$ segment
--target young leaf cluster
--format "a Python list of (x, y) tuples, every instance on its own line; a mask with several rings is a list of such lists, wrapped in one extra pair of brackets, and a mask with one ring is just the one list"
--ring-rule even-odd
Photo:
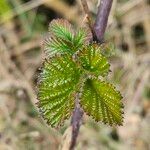
[(40, 109), (42, 115), (45, 120), (53, 127), (57, 127), (63, 124), (65, 120), (71, 116), (73, 111), (75, 107), (75, 100), (78, 94), (80, 106), (87, 115), (91, 116), (96, 121), (101, 121), (110, 125), (121, 125), (123, 121), (122, 116), (122, 108), (123, 106), (121, 101), (122, 97), (119, 91), (117, 91), (113, 85), (109, 83), (104, 79), (108, 74), (110, 70), (110, 65), (106, 57), (102, 53), (102, 48), (99, 44), (95, 43), (91, 43), (92, 38), (91, 34), (87, 28), (82, 28), (75, 32), (72, 26), (68, 21), (60, 19), (51, 21), (49, 28), (49, 33), (50, 37), (44, 41), (45, 52), (47, 57), (43, 64), (42, 70), (39, 77), (38, 92), (38, 105)]

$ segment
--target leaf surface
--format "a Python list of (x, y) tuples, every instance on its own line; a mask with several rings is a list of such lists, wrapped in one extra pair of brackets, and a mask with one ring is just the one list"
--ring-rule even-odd
[(39, 79), (40, 79), (38, 87), (38, 97), (39, 101), (38, 105), (41, 111), (43, 118), (48, 121), (46, 122), (53, 127), (57, 127), (63, 124), (65, 119), (68, 119), (71, 115), (75, 107), (75, 103), (79, 104), (78, 103), (78, 99), (80, 102), (80, 106), (87, 114), (91, 116), (97, 121), (101, 121), (110, 125), (121, 125), (123, 120), (122, 113), (122, 108), (123, 106), (121, 101), (122, 97), (119, 91), (116, 90), (114, 86), (104, 81), (99, 80), (108, 75), (110, 69), (110, 65), (106, 57), (108, 57), (110, 52), (114, 49), (108, 44), (104, 45), (100, 45), (97, 43), (90, 43), (92, 39), (92, 35), (89, 29), (86, 27), (81, 28), (75, 32), (72, 26), (68, 21), (62, 19), (58, 19), (52, 21), (49, 26), (49, 38), (45, 39), (44, 46), (45, 50), (47, 59), (44, 63)]
[(72, 26), (68, 21), (61, 19), (57, 19), (52, 21), (49, 26), (49, 38), (46, 39), (44, 43), (44, 47), (45, 51), (48, 56), (52, 56), (58, 53), (65, 54), (63, 53), (67, 53), (71, 55), (73, 54), (80, 49), (82, 49), (83, 46), (89, 42), (92, 35), (90, 33), (89, 29), (85, 27), (80, 29), (75, 33)]
[(63, 58), (62, 56), (58, 56), (53, 58), (52, 59), (45, 62), (42, 71), (40, 75), (40, 80), (38, 88), (38, 94), (39, 104), (38, 104), (41, 110), (43, 118), (48, 121), (46, 122), (52, 126), (52, 127), (56, 127), (62, 124), (66, 118), (67, 119), (71, 114), (75, 103), (73, 98), (72, 98), (78, 82), (80, 77), (81, 71), (77, 68), (75, 63), (73, 62), (71, 57), (67, 55), (63, 55)]
[(80, 62), (83, 68), (88, 71), (92, 73), (96, 76), (106, 76), (108, 74), (110, 67), (108, 60), (101, 54), (101, 46), (100, 48), (97, 44), (93, 44), (91, 45), (85, 46), (80, 52), (79, 50), (79, 54), (78, 54)]
[(122, 119), (122, 106), (123, 106), (121, 101), (122, 97), (119, 91), (118, 91), (110, 84), (106, 82), (98, 80), (99, 79), (88, 79), (82, 88), (82, 94), (80, 98), (80, 103), (83, 109), (87, 114), (91, 116), (97, 121), (101, 121), (110, 125), (114, 125), (113, 124), (117, 125), (121, 125), (123, 120)]

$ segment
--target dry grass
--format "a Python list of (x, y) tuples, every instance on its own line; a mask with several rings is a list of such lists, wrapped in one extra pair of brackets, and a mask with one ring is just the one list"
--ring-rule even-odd
[[(42, 61), (43, 54), (42, 51), (42, 40), (48, 25), (49, 24), (38, 20), (43, 19), (47, 11), (45, 11), (41, 18), (39, 12), (46, 10), (50, 10), (48, 15), (52, 13), (51, 19), (55, 18), (59, 16), (66, 18), (73, 22), (77, 27), (81, 24), (84, 17), (79, 0), (77, 3), (70, 6), (66, 2), (58, 0), (33, 0), (27, 3), (24, 3), (20, 0), (11, 0), (14, 5), (10, 15), (0, 22), (0, 150), (50, 150), (57, 150), (61, 144), (63, 148), (68, 141), (67, 138), (70, 134), (68, 126), (70, 121), (66, 122), (65, 126), (58, 130), (52, 129), (46, 125), (40, 117), (35, 104), (37, 102), (36, 97), (36, 81), (39, 67)], [(111, 128), (100, 123), (98, 124), (87, 118), (87, 116), (84, 117), (84, 124), (81, 128), (80, 134), (78, 140), (77, 149), (92, 150), (108, 149), (123, 150), (129, 149), (134, 150), (146, 150), (150, 149), (149, 141), (150, 137), (149, 133), (150, 131), (150, 84), (150, 52), (139, 55), (129, 52), (128, 53), (117, 51), (116, 56), (110, 59), (111, 63), (112, 73), (110, 77), (122, 92), (124, 96), (125, 110), (125, 118), (123, 127)], [(97, 7), (97, 1), (95, 0), (89, 1), (90, 11), (95, 15)], [(52, 21), (48, 18), (46, 18), (46, 21)], [(110, 23), (113, 22), (113, 18), (112, 18)], [(36, 26), (37, 22), (40, 26)]]

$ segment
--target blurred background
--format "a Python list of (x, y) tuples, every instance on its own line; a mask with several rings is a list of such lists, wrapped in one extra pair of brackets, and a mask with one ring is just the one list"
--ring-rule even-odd
[[(62, 145), (64, 150), (67, 143), (67, 136), (68, 138), (70, 120), (66, 122), (64, 126), (61, 129), (57, 130), (48, 127), (38, 114), (35, 104), (37, 102), (36, 97), (36, 85), (38, 73), (38, 68), (41, 66), (42, 58), (44, 58), (42, 48), (42, 41), (46, 35), (49, 22), (55, 18), (66, 18), (77, 28), (81, 26), (85, 17), (80, 1), (81, 0), (0, 0), (0, 150), (55, 150), (60, 149), (58, 145)], [(112, 50), (110, 60), (112, 73), (109, 76), (109, 80), (116, 85), (118, 89), (120, 89), (123, 96), (123, 102), (125, 106), (124, 123), (122, 127), (109, 127), (101, 123), (96, 123), (91, 119), (85, 116), (83, 121), (84, 125), (81, 127), (76, 150), (150, 150), (150, 0), (114, 0), (113, 5), (109, 19), (108, 27), (106, 35), (106, 40), (114, 43), (116, 48)], [(87, 0), (91, 14), (94, 21), (96, 14), (99, 0)]]

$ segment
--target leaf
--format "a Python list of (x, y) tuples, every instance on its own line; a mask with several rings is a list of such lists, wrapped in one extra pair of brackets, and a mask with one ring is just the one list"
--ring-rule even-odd
[(62, 19), (59, 19), (51, 21), (50, 25), (49, 26), (49, 37), (45, 40), (44, 45), (45, 52), (48, 56), (49, 57), (50, 57), (58, 53), (64, 54), (65, 53), (73, 54), (71, 53), (73, 53), (72, 48), (73, 47), (72, 42), (74, 36), (74, 32), (72, 28), (72, 25), (66, 20)]
[(87, 29), (89, 28), (83, 28), (79, 29), (77, 33), (75, 33), (73, 29), (71, 24), (67, 21), (62, 19), (57, 19), (52, 21), (49, 26), (49, 38), (46, 39), (44, 43), (44, 47), (45, 51), (48, 56), (52, 56), (58, 53), (65, 54), (63, 53), (67, 53), (71, 55), (75, 52), (82, 48), (84, 44), (86, 44), (89, 42), (92, 35), (91, 35), (89, 30)]
[(51, 21), (51, 22), (49, 26), (49, 30), (50, 34), (51, 34), (56, 37), (59, 38), (64, 39), (66, 41), (72, 41), (74, 34), (74, 30), (73, 32), (72, 25), (66, 20), (62, 19), (59, 19), (55, 20)]
[(113, 124), (117, 125), (121, 125), (123, 121), (122, 114), (122, 106), (123, 106), (121, 101), (122, 97), (120, 93), (110, 84), (103, 81), (99, 81), (98, 79), (88, 79), (82, 88), (82, 94), (80, 98), (80, 102), (81, 106), (85, 112), (89, 115), (90, 115), (97, 121), (101, 121), (110, 125), (114, 125)]
[(100, 45), (96, 43), (90, 44), (92, 38), (92, 34), (88, 28), (80, 28), (76, 33), (73, 29), (72, 25), (67, 21), (62, 19), (58, 19), (51, 22), (49, 28), (49, 38), (46, 39), (44, 43), (45, 52), (48, 59), (45, 61), (39, 78), (40, 80), (38, 87), (38, 97), (39, 101), (38, 105), (42, 114), (43, 118), (53, 127), (57, 127), (63, 124), (65, 119), (70, 117), (75, 107), (75, 103), (79, 104), (78, 103), (78, 98), (79, 98), (81, 106), (85, 112), (93, 117), (97, 121), (102, 121), (111, 125), (122, 125), (122, 106), (123, 106), (121, 101), (122, 97), (120, 93), (114, 88), (114, 86), (106, 82), (99, 80), (101, 76), (104, 77), (108, 74), (110, 67), (109, 63), (103, 52), (104, 49), (112, 50), (111, 46), (105, 45), (106, 46)]
[(75, 89), (76, 91), (76, 86), (79, 81), (80, 76), (81, 72), (76, 66), (77, 65), (73, 62), (71, 57), (67, 55), (65, 55), (61, 56), (53, 57), (52, 59), (45, 62), (42, 71), (40, 75), (40, 80), (41, 80), (38, 86), (38, 96), (39, 102), (38, 104), (41, 111), (44, 119), (48, 121), (46, 122), (52, 126), (52, 127), (56, 127), (60, 125), (64, 122), (64, 120), (68, 118), (71, 114), (75, 104), (74, 100), (72, 99)]
[(107, 59), (101, 54), (101, 48), (100, 46), (96, 44), (92, 44), (92, 45), (85, 46), (82, 50), (78, 52), (78, 56), (81, 64), (83, 68), (91, 73), (92, 73), (96, 76), (106, 76), (108, 74), (110, 66)]
[(73, 54), (73, 52), (72, 47), (73, 47), (71, 42), (64, 41), (63, 39), (55, 37), (51, 37), (47, 38), (44, 42), (44, 47), (46, 55), (48, 58), (54, 56), (56, 54), (71, 54), (69, 55)]
[(75, 46), (77, 50), (82, 49), (82, 48), (85, 44), (89, 44), (90, 40), (92, 39), (92, 35), (90, 31), (87, 27), (82, 27), (84, 28), (80, 28), (75, 35), (73, 41), (74, 39)]

